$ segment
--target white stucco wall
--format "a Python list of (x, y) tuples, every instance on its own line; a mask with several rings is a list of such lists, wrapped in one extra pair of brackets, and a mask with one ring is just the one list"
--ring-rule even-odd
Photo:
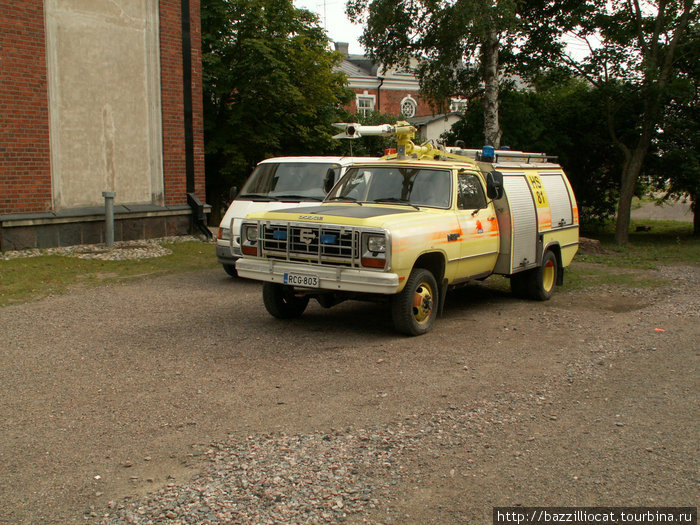
[(420, 132), (421, 140), (426, 141), (430, 140), (439, 141), (442, 134), (451, 130), (453, 124), (457, 122), (460, 117), (456, 115), (448, 115), (445, 117), (420, 127)]
[(60, 209), (100, 205), (104, 202), (102, 191), (116, 191), (116, 204), (162, 204), (163, 194), (158, 25), (158, 0), (45, 0), (49, 89), (50, 134), (54, 207)]

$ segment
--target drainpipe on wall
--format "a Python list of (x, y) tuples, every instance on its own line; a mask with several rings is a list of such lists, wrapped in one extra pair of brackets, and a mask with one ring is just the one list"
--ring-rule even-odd
[(193, 224), (204, 234), (207, 239), (212, 239), (213, 235), (207, 226), (207, 221), (203, 203), (199, 200), (195, 194), (194, 138), (193, 115), (192, 70), (191, 35), (190, 0), (182, 0), (181, 7), (182, 48), (183, 70), (183, 93), (185, 153), (185, 167), (187, 202), (192, 209)]
[(186, 189), (187, 193), (195, 191), (194, 170), (194, 143), (193, 120), (192, 87), (192, 68), (191, 45), (190, 8), (189, 0), (182, 0), (181, 7), (181, 15), (183, 74), (183, 96), (184, 122), (186, 185)]
[(381, 91), (380, 91), (385, 79), (383, 78), (385, 77), (378, 76), (379, 83), (377, 87), (377, 111), (381, 113)]

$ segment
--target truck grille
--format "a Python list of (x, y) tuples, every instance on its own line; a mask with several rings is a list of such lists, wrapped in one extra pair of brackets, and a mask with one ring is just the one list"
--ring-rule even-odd
[(263, 224), (261, 230), (262, 249), (265, 256), (290, 260), (300, 260), (312, 262), (336, 264), (343, 266), (354, 266), (359, 250), (359, 233), (353, 228), (332, 227), (317, 225), (273, 225)]

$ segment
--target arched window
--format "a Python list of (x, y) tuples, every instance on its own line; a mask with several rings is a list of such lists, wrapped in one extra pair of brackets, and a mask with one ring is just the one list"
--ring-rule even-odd
[(408, 94), (401, 102), (400, 106), (401, 112), (406, 118), (410, 118), (416, 115), (417, 106), (417, 102)]

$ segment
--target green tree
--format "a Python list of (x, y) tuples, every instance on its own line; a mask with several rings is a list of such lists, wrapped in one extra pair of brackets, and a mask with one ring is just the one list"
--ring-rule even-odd
[[(692, 36), (688, 29), (697, 25), (700, 7), (692, 0), (649, 0), (643, 3), (638, 0), (613, 0), (606, 2), (585, 0), (591, 8), (578, 19), (577, 34), (589, 45), (590, 53), (584, 60), (577, 60), (562, 52), (556, 56), (559, 61), (608, 94), (605, 110), (602, 115), (607, 122), (611, 139), (624, 158), (621, 174), (620, 196), (618, 204), (615, 240), (622, 245), (628, 241), (631, 204), (640, 176), (671, 99), (672, 85), (679, 59), (692, 42)], [(636, 115), (635, 132), (623, 137), (620, 133), (619, 118), (628, 118), (622, 108), (631, 106), (630, 99), (642, 102)], [(620, 85), (626, 86), (625, 90), (618, 89)]]
[[(501, 115), (503, 130), (502, 144), (517, 150), (542, 152), (557, 156), (572, 184), (578, 203), (581, 222), (584, 228), (603, 221), (613, 215), (619, 192), (619, 179), (617, 175), (622, 165), (623, 157), (610, 141), (606, 123), (600, 119), (600, 113), (605, 110), (606, 98), (602, 93), (588, 84), (575, 78), (566, 80), (550, 76), (535, 83), (536, 90), (520, 91), (510, 88), (501, 91)], [(449, 145), (460, 139), (469, 147), (480, 147), (483, 125), (483, 113), (480, 108), (481, 100), (476, 100), (446, 138)], [(633, 119), (628, 119), (627, 126), (633, 128)]]
[[(372, 58), (386, 65), (398, 65), (415, 68), (424, 94), (441, 110), (446, 100), (453, 96), (461, 96), (468, 99), (482, 98), (484, 143), (499, 147), (502, 133), (499, 121), (499, 85), (506, 74), (516, 65), (536, 67), (541, 57), (563, 46), (557, 36), (567, 26), (568, 13), (577, 11), (578, 0), (560, 0), (554, 3), (543, 0), (464, 0), (457, 1), (437, 0), (348, 0), (347, 12), (354, 21), (366, 25), (361, 40)], [(560, 21), (557, 25), (551, 23), (552, 17)]]
[(655, 178), (656, 188), (664, 192), (660, 201), (684, 199), (690, 197), (692, 210), (694, 215), (694, 236), (700, 235), (700, 215), (698, 205), (700, 194), (700, 28), (695, 26), (690, 29), (694, 34), (685, 48), (680, 52), (675, 76), (670, 88), (670, 100), (666, 108), (655, 142), (658, 147), (658, 153), (652, 157), (651, 171)]
[(207, 176), (207, 198), (217, 212), (229, 186), (243, 182), (255, 164), (265, 158), (281, 155), (322, 154), (332, 149), (331, 138), (334, 131), (330, 123), (338, 121), (342, 106), (350, 100), (351, 94), (347, 88), (345, 76), (334, 69), (343, 56), (329, 49), (329, 41), (316, 16), (308, 11), (294, 8), (292, 0), (202, 0), (202, 23), (205, 151)]

